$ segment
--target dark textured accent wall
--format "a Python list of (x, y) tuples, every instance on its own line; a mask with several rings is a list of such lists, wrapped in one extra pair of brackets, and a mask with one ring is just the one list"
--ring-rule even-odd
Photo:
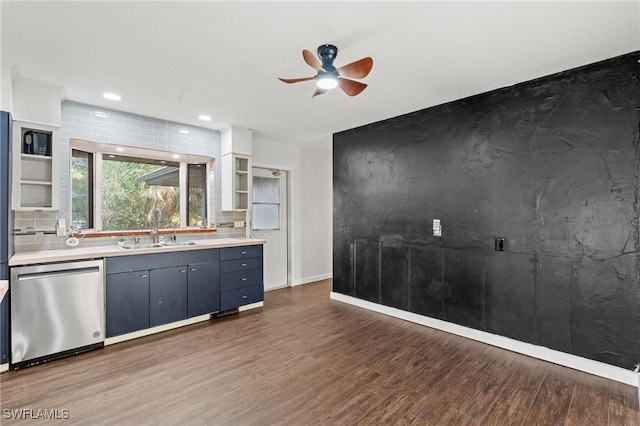
[[(639, 193), (640, 51), (623, 56), (335, 134), (334, 139), (334, 291), (370, 301), (630, 369), (640, 362)], [(442, 220), (442, 237), (433, 237), (432, 219)], [(494, 238), (505, 237), (505, 251), (494, 251)]]

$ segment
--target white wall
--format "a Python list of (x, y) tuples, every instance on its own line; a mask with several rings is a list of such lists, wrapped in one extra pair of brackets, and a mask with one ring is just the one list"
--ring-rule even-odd
[(253, 166), (262, 166), (290, 170), (290, 201), (291, 273), (292, 286), (332, 277), (332, 170), (331, 139), (309, 145), (299, 146), (267, 140), (254, 133), (253, 140)]
[(13, 119), (16, 120), (40, 123), (59, 127), (61, 123), (61, 113), (62, 91), (60, 87), (45, 83), (19, 77), (13, 78)]
[(5, 62), (1, 62), (0, 75), (0, 110), (9, 112), (13, 112), (13, 102), (12, 71), (13, 65), (9, 63)]
[(300, 251), (303, 283), (332, 277), (332, 235), (333, 231), (332, 218), (333, 211), (332, 206), (333, 189), (332, 184), (333, 175), (332, 170), (333, 163), (332, 154), (332, 136), (330, 135), (325, 139), (312, 144), (303, 146), (301, 150), (301, 167), (300, 176), (302, 191), (300, 205), (302, 238), (300, 242)]

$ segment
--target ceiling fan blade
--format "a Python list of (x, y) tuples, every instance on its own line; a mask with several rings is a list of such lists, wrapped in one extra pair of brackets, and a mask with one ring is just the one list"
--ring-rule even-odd
[(315, 70), (319, 72), (323, 72), (325, 71), (321, 66), (318, 60), (313, 53), (306, 49), (302, 51), (303, 58), (305, 62)]
[(322, 95), (322, 94), (326, 93), (326, 91), (325, 89), (317, 88), (316, 89), (311, 97), (312, 98), (318, 95)]
[(371, 57), (367, 57), (343, 66), (337, 69), (339, 75), (346, 77), (353, 78), (363, 78), (367, 76), (371, 70), (373, 65), (373, 61)]
[(283, 82), (288, 83), (293, 83), (305, 81), (313, 80), (317, 77), (313, 76), (314, 77), (295, 78), (293, 79), (277, 78)]
[(366, 84), (344, 78), (338, 78), (338, 84), (343, 91), (349, 96), (355, 96), (362, 92), (367, 86)]

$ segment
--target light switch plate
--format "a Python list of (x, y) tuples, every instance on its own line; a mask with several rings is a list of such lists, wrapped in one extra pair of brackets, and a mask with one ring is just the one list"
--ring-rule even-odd
[(441, 221), (438, 219), (434, 219), (433, 222), (433, 235), (438, 237), (442, 235), (442, 228)]

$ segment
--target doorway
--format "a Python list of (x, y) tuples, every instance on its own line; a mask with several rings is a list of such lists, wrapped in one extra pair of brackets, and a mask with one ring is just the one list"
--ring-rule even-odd
[(252, 167), (252, 177), (251, 233), (252, 237), (266, 240), (264, 247), (264, 259), (263, 266), (265, 291), (290, 286), (289, 271), (288, 216), (288, 172), (284, 170), (258, 167)]

